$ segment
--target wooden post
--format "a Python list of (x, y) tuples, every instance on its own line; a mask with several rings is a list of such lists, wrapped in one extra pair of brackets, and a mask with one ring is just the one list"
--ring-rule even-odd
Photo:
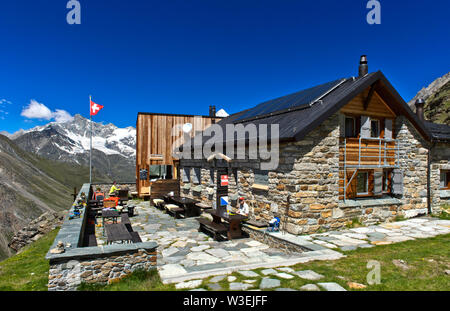
[(77, 194), (77, 189), (78, 188), (74, 187), (73, 200), (74, 202), (76, 200)]

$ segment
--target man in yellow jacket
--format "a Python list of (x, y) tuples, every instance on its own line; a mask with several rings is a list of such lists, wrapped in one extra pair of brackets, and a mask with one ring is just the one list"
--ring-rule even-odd
[(116, 186), (116, 181), (114, 181), (112, 187), (110, 189), (109, 194), (110, 196), (114, 196), (117, 195), (116, 191), (120, 190), (120, 188)]

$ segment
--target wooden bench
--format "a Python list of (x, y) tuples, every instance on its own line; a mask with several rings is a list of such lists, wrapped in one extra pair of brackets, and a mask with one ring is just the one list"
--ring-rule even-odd
[(150, 187), (141, 187), (140, 192), (140, 193), (139, 197), (144, 199), (145, 200), (149, 200), (150, 198), (151, 193), (150, 191)]
[(134, 243), (138, 243), (142, 242), (142, 241), (138, 232), (136, 232), (132, 231), (131, 233), (130, 231), (130, 234), (132, 238), (132, 242)]
[(173, 216), (177, 219), (180, 219), (182, 214), (184, 214), (185, 210), (183, 209), (185, 208), (175, 207), (171, 208), (168, 208), (166, 209), (167, 213)]
[(133, 231), (130, 219), (129, 218), (128, 214), (121, 214), (121, 223), (125, 225), (126, 226), (128, 231), (131, 232)]
[(213, 208), (212, 207), (212, 206), (201, 203), (197, 203), (196, 205), (195, 203), (196, 207), (197, 207), (202, 211), (208, 210)]
[(263, 221), (249, 220), (243, 222), (245, 223), (252, 226), (259, 228), (263, 228), (268, 227), (268, 223)]
[(163, 207), (164, 200), (162, 199), (153, 199), (154, 206), (160, 209)]
[(197, 221), (198, 221), (200, 226), (198, 230), (199, 232), (210, 233), (216, 241), (225, 240), (222, 236), (227, 234), (227, 229), (225, 225), (223, 224), (219, 224), (208, 220), (204, 218), (198, 218)]

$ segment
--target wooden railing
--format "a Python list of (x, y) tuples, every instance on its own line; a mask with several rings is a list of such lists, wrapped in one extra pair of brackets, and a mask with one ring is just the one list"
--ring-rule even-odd
[(341, 138), (340, 149), (339, 153), (340, 165), (349, 168), (372, 168), (395, 167), (398, 165), (399, 150), (396, 141), (397, 140), (380, 138)]

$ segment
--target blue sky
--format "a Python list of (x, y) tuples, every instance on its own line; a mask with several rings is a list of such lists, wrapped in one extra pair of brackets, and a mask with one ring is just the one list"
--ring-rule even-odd
[[(206, 115), (210, 104), (232, 113), (254, 106), (260, 102), (339, 78), (357, 75), (357, 68), (360, 54), (368, 54), (369, 71), (382, 70), (406, 101), (410, 100), (419, 90), (450, 70), (450, 36), (450, 1), (381, 0), (381, 25), (370, 25), (366, 22), (367, 0), (314, 1), (216, 0), (146, 0), (81, 0), (81, 25), (70, 25), (66, 23), (67, 0), (0, 1), (0, 130), (14, 131), (46, 123), (56, 118), (79, 113), (87, 117), (89, 112), (88, 96), (92, 93), (94, 101), (106, 107), (93, 120), (113, 123), (122, 127), (135, 125), (137, 112), (162, 112)], [(22, 113), (33, 100), (49, 110), (39, 119)]]

